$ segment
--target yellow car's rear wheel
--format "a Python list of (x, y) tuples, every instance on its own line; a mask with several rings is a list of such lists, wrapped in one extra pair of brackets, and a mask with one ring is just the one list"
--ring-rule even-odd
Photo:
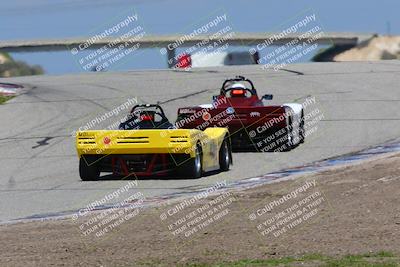
[(191, 179), (200, 178), (202, 175), (202, 151), (201, 146), (197, 143), (195, 150), (195, 157), (184, 161), (181, 165), (178, 166), (178, 176), (181, 178), (187, 178)]
[(88, 156), (82, 155), (80, 158), (79, 166), (79, 170), (80, 176), (83, 181), (94, 181), (99, 179), (100, 173), (99, 169), (97, 165), (97, 158), (93, 156)]

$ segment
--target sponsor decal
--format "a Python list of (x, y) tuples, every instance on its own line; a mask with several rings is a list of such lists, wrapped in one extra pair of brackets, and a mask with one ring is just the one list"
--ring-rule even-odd
[(188, 113), (192, 114), (196, 112), (195, 110), (191, 109), (180, 109), (180, 113), (183, 114)]
[(103, 139), (103, 143), (106, 145), (109, 145), (111, 141), (112, 140), (108, 137), (104, 137)]
[(202, 116), (203, 120), (207, 121), (211, 118), (211, 114), (207, 112), (205, 112)]
[(86, 132), (80, 132), (79, 131), (78, 136), (93, 136), (93, 134)]
[(233, 107), (229, 107), (226, 109), (226, 113), (229, 114), (233, 114), (235, 111)]
[(260, 113), (258, 112), (251, 112), (250, 115), (250, 117), (260, 117)]

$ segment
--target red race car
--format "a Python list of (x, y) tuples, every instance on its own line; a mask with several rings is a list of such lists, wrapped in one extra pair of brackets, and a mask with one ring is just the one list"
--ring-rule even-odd
[(252, 82), (244, 77), (240, 76), (234, 78), (225, 80), (220, 90), (220, 94), (213, 97), (213, 104), (208, 104), (196, 106), (179, 108), (176, 126), (180, 128), (195, 128), (200, 130), (210, 127), (228, 127), (232, 144), (232, 148), (236, 151), (287, 151), (304, 142), (305, 135), (304, 124), (304, 111), (302, 105), (297, 103), (290, 103), (279, 105), (265, 105), (264, 101), (272, 100), (273, 95), (263, 95), (260, 99)]

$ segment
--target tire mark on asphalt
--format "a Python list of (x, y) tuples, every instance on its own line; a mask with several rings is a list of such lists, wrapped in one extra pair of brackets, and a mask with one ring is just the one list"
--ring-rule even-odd
[(346, 121), (399, 121), (400, 119), (400, 118), (377, 118), (371, 119), (365, 118), (360, 118), (356, 119), (323, 119), (319, 121), (331, 121), (335, 122)]
[[(31, 101), (27, 101), (11, 102), (7, 102), (7, 105), (12, 104), (10, 105), (22, 104), (26, 104), (35, 103), (33, 104), (40, 103), (53, 103), (72, 102), (83, 102), (88, 100), (84, 98), (78, 98), (76, 99), (72, 99), (54, 100), (49, 100)], [(110, 100), (115, 99), (119, 99), (123, 97), (110, 97), (106, 98), (94, 98), (90, 100), (97, 101)]]
[(53, 137), (46, 137), (41, 140), (36, 142), (38, 144), (34, 146), (32, 146), (32, 149), (35, 149), (41, 146), (49, 145), (48, 140), (49, 142), (52, 138), (53, 140)]
[(303, 75), (305, 76), (319, 76), (342, 75), (346, 75), (363, 74), (377, 74), (390, 73), (397, 74), (395, 73), (400, 73), (400, 71), (392, 70), (394, 71), (378, 71), (380, 72), (374, 71), (368, 71), (350, 72), (337, 72), (319, 73), (309, 73)]
[[(8, 188), (13, 187), (16, 185), (15, 176), (23, 171), (25, 166), (32, 160), (36, 158), (39, 155), (45, 152), (49, 149), (58, 144), (62, 142), (65, 139), (61, 139), (61, 140), (52, 144), (49, 144), (47, 147), (40, 151), (34, 154), (22, 162), (9, 178), (8, 181), (7, 186)], [(32, 180), (30, 180), (26, 181), (23, 183), (28, 182)], [(34, 180), (38, 177), (31, 179)]]
[(280, 70), (288, 72), (297, 74), (298, 75), (306, 75), (302, 72), (293, 70), (283, 68), (281, 69)]
[(174, 101), (188, 98), (194, 96), (210, 91), (210, 89), (207, 89), (199, 91), (192, 93), (188, 94), (183, 96), (172, 98), (168, 100), (157, 103), (159, 104), (164, 104), (169, 103)]
[(0, 138), (0, 141), (17, 140), (23, 140), (38, 139), (50, 138), (48, 137), (52, 138), (50, 139), (64, 137), (69, 137), (72, 135), (54, 135), (52, 136), (37, 136), (19, 137), (12, 137)]
[[(30, 131), (41, 129), (40, 128), (47, 125), (51, 122), (55, 121), (58, 116), (63, 112), (65, 112), (65, 106), (64, 109), (60, 109), (58, 104), (56, 104), (58, 108), (57, 111), (59, 112), (41, 123), (36, 125), (32, 128), (31, 127)], [(46, 100), (38, 96), (35, 89), (52, 89), (43, 86), (39, 87), (32, 85), (32, 89), (26, 92), (25, 95), (34, 99), (38, 99), (40, 101), (46, 101)], [(106, 111), (110, 110), (108, 108), (100, 104), (93, 100), (78, 96), (81, 100), (84, 100), (96, 106), (98, 106), (104, 110)], [(17, 136), (23, 135), (26, 131), (23, 131), (13, 134), (14, 137)], [(63, 95), (67, 95), (62, 91), (57, 91), (57, 93)], [(73, 122), (73, 119), (69, 120)], [(65, 128), (65, 125), (62, 127)], [(53, 132), (55, 132), (54, 129)]]
[(88, 85), (90, 86), (103, 88), (108, 89), (112, 91), (114, 91), (125, 94), (126, 92), (120, 89), (105, 85), (97, 84), (87, 83), (83, 83), (84, 85)]

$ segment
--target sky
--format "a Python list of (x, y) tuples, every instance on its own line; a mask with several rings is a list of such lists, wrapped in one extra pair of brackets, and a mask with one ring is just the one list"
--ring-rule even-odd
[[(143, 26), (147, 35), (189, 33), (205, 23), (218, 14), (227, 14), (228, 19), (227, 24), (236, 32), (277, 32), (293, 24), (305, 14), (316, 14), (318, 21), (324, 32), (348, 32), (390, 34), (400, 34), (400, 22), (398, 14), (400, 7), (400, 0), (384, 0), (378, 1), (372, 0), (358, 1), (340, 0), (332, 1), (310, 0), (281, 0), (277, 1), (261, 0), (205, 0), (201, 1), (187, 0), (86, 0), (14, 0), (2, 2), (0, 12), (0, 40), (21, 40), (55, 38), (88, 37), (105, 30), (130, 14), (136, 13), (139, 18), (139, 24)], [(23, 60), (31, 64), (41, 64), (45, 69), (46, 73), (53, 74), (69, 73), (84, 71), (82, 67), (68, 50), (64, 52), (14, 53), (13, 57), (19, 60)], [(145, 49), (136, 51), (120, 64), (113, 66), (114, 70), (166, 68), (166, 58), (159, 53), (158, 49)]]

